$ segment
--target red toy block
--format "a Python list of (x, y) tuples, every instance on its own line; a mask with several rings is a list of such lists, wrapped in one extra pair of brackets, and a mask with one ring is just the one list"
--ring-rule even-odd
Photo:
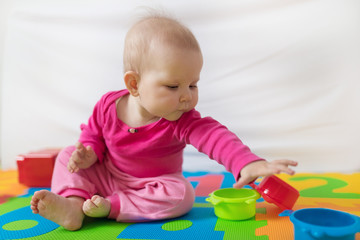
[(44, 149), (34, 152), (30, 152), (26, 154), (18, 155), (16, 159), (18, 168), (19, 176), (19, 183), (23, 184), (29, 187), (51, 187), (51, 182), (52, 174), (56, 158), (61, 149)]

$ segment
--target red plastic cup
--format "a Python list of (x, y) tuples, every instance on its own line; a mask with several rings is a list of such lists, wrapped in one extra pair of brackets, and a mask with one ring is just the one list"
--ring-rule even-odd
[(265, 201), (270, 202), (268, 203), (273, 203), (279, 207), (283, 210), (291, 210), (293, 207), (299, 196), (299, 192), (293, 187), (287, 183), (276, 176), (272, 175), (264, 178), (257, 187), (255, 184), (249, 184), (261, 194)]

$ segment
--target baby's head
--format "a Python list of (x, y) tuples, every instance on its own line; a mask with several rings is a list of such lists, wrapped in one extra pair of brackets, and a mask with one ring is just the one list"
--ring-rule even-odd
[(129, 31), (126, 37), (124, 55), (124, 79), (126, 86), (130, 93), (132, 99), (136, 98), (136, 102), (141, 110), (141, 114), (147, 118), (164, 118), (171, 121), (179, 119), (183, 113), (187, 112), (194, 108), (198, 101), (198, 89), (197, 84), (199, 80), (203, 62), (201, 51), (198, 43), (191, 31), (177, 21), (170, 18), (159, 16), (153, 16), (145, 18), (134, 25)]
[(196, 39), (190, 30), (185, 26), (176, 20), (165, 16), (157, 15), (152, 15), (142, 19), (133, 25), (128, 32), (125, 39), (124, 53), (123, 57), (124, 63), (124, 72), (133, 71), (141, 75), (149, 60), (151, 61), (151, 55), (159, 49), (159, 48), (164, 47), (177, 48), (185, 50), (191, 50), (198, 51), (201, 55), (201, 49)]

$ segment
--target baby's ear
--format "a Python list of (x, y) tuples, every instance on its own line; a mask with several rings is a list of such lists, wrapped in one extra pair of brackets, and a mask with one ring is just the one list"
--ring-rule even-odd
[(126, 86), (129, 91), (129, 93), (133, 96), (137, 97), (139, 95), (138, 88), (138, 83), (140, 78), (138, 74), (136, 72), (132, 71), (129, 71), (124, 74), (124, 81)]

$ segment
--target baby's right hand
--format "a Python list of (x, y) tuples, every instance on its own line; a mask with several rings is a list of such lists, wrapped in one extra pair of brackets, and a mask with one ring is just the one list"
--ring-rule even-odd
[(79, 142), (75, 145), (76, 147), (75, 151), (72, 154), (67, 165), (68, 170), (72, 173), (80, 171), (78, 170), (80, 169), (84, 169), (88, 168), (92, 165), (97, 161), (97, 156), (93, 149), (89, 146), (85, 147), (82, 143)]

